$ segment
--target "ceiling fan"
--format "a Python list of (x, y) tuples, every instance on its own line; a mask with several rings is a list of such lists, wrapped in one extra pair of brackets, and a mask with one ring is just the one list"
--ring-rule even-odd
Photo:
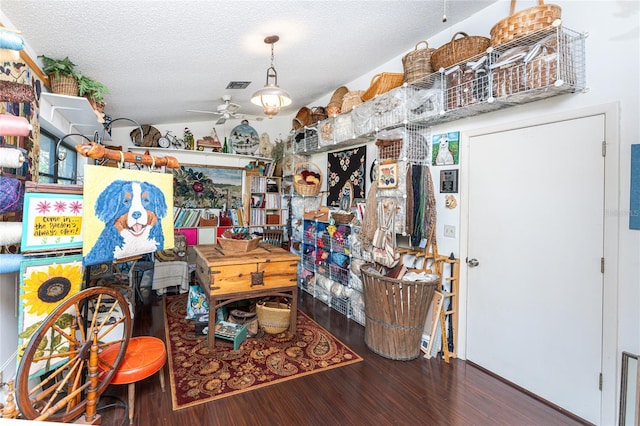
[(263, 120), (263, 117), (257, 116), (251, 116), (242, 114), (238, 114), (238, 110), (242, 107), (239, 105), (231, 102), (231, 95), (225, 95), (221, 98), (224, 103), (217, 105), (216, 111), (186, 110), (189, 112), (201, 113), (218, 115), (221, 117), (217, 120), (216, 125), (224, 124), (228, 119), (251, 119), (259, 121)]

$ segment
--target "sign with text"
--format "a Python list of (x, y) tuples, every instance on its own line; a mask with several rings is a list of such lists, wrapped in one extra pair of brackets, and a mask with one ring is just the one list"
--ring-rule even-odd
[(23, 216), (23, 229), (21, 247), (22, 252), (57, 250), (64, 248), (82, 248), (83, 194), (71, 194), (37, 193), (25, 193)]

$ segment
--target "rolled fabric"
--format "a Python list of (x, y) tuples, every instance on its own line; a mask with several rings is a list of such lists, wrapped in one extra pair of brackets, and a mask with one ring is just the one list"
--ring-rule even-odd
[(2, 114), (0, 117), (0, 135), (5, 136), (28, 136), (32, 129), (32, 126), (29, 122), (25, 117), (16, 116), (9, 114)]
[(0, 254), (0, 274), (11, 273), (20, 271), (21, 261), (27, 258), (21, 254)]
[(17, 32), (5, 29), (0, 29), (0, 48), (14, 50), (19, 51), (24, 49), (24, 41), (23, 37), (19, 34)]
[(0, 167), (15, 168), (21, 168), (25, 160), (24, 154), (21, 150), (13, 148), (0, 147)]
[(22, 234), (22, 222), (0, 222), (0, 246), (8, 245), (17, 244), (21, 242)]

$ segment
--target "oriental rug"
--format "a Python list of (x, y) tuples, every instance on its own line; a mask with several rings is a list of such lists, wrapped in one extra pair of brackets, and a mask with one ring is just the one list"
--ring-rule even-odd
[(194, 321), (186, 319), (187, 295), (165, 296), (164, 314), (173, 410), (177, 410), (238, 394), (248, 391), (359, 362), (363, 359), (302, 312), (298, 311), (296, 336), (285, 333), (272, 335), (261, 332), (256, 337), (249, 337), (237, 350), (233, 350), (233, 343), (226, 340), (216, 339), (214, 352), (208, 349), (206, 336), (196, 336)]

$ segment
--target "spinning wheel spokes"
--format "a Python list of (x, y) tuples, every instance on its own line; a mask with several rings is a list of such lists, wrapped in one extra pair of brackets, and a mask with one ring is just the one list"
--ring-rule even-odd
[[(117, 289), (102, 287), (94, 287), (79, 292), (54, 309), (31, 337), (19, 365), (17, 375), (16, 398), (20, 411), (24, 418), (65, 422), (78, 418), (91, 402), (91, 409), (95, 410), (96, 401), (109, 384), (124, 356), (131, 333), (131, 317), (127, 301)], [(120, 343), (118, 355), (111, 365), (100, 358), (100, 353), (107, 348)], [(107, 367), (105, 372), (98, 377), (98, 363)]]

